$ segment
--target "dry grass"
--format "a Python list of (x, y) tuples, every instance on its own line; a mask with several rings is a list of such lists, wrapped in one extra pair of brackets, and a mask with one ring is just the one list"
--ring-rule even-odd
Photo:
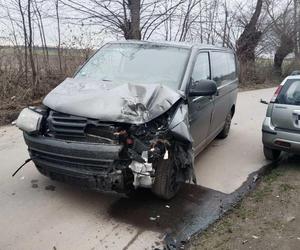
[(38, 77), (35, 83), (32, 82), (32, 77), (30, 69), (26, 80), (24, 65), (24, 55), (21, 49), (11, 48), (2, 48), (0, 51), (0, 125), (6, 124), (11, 122), (15, 119), (22, 108), (29, 105), (36, 105), (40, 103), (42, 99), (47, 93), (68, 76), (72, 76), (78, 67), (80, 65), (86, 60), (86, 56), (83, 51), (73, 50), (64, 50), (62, 56), (62, 70), (60, 72), (57, 53), (54, 51), (50, 51), (48, 61), (46, 61), (42, 53), (42, 51), (37, 49), (35, 52), (35, 63), (37, 67)]

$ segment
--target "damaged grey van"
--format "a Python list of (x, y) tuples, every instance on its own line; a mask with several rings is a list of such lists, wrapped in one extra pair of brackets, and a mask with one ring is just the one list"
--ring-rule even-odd
[(24, 136), (31, 158), (40, 172), (54, 180), (77, 184), (90, 189), (121, 192), (131, 194), (140, 187), (149, 188), (158, 196), (165, 199), (170, 199), (177, 193), (182, 183), (189, 181), (196, 182), (193, 166), (194, 158), (200, 152), (216, 137), (225, 138), (229, 132), (231, 120), (234, 115), (238, 83), (236, 58), (232, 50), (205, 45), (198, 45), (136, 41), (110, 42), (95, 53), (78, 71), (73, 78), (68, 78), (59, 85), (46, 96), (41, 107), (28, 107), (21, 112), (16, 125), (24, 132)]

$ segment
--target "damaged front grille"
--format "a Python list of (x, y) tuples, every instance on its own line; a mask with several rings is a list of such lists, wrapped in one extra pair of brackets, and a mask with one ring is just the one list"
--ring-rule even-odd
[(75, 136), (80, 137), (84, 136), (84, 131), (87, 124), (87, 119), (85, 118), (79, 117), (53, 111), (50, 111), (48, 118), (47, 117), (49, 131), (53, 133), (58, 136), (60, 135), (69, 136)]
[(119, 130), (118, 126), (113, 124), (105, 123), (99, 121), (95, 119), (91, 119), (62, 113), (54, 111), (50, 111), (47, 120), (48, 129), (46, 135), (60, 139), (64, 139), (76, 141), (84, 141), (88, 142), (101, 143), (114, 144), (119, 143), (119, 139), (117, 133)]
[(45, 162), (49, 165), (51, 163), (57, 166), (71, 168), (75, 170), (88, 171), (101, 171), (105, 172), (109, 168), (113, 167), (114, 160), (102, 159), (101, 160), (97, 159), (80, 157), (69, 156), (56, 154), (48, 152), (46, 152), (34, 149), (30, 150), (32, 158), (36, 158), (35, 160), (42, 163)]

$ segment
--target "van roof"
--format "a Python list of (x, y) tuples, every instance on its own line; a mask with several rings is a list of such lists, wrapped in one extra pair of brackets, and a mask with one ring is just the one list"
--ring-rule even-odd
[(157, 42), (151, 41), (131, 40), (125, 40), (121, 41), (113, 41), (108, 43), (120, 43), (124, 44), (128, 43), (133, 44), (145, 44), (163, 46), (178, 47), (190, 49), (194, 48), (203, 49), (215, 49), (220, 50), (233, 52), (233, 50), (228, 48), (212, 45), (197, 43), (178, 42), (168, 41), (161, 41)]

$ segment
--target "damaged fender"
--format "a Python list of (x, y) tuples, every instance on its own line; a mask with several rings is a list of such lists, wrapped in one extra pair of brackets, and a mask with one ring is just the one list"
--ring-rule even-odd
[(177, 167), (183, 170), (182, 172), (183, 176), (179, 176), (181, 180), (185, 181), (187, 180), (192, 181), (196, 184), (197, 183), (196, 178), (194, 171), (194, 158), (193, 141), (192, 137), (190, 133), (190, 128), (188, 112), (188, 108), (187, 104), (183, 103), (179, 103), (177, 110), (176, 110), (172, 120), (169, 125), (169, 128), (174, 138), (178, 140), (178, 142), (175, 142), (175, 153), (176, 157), (175, 159)]

